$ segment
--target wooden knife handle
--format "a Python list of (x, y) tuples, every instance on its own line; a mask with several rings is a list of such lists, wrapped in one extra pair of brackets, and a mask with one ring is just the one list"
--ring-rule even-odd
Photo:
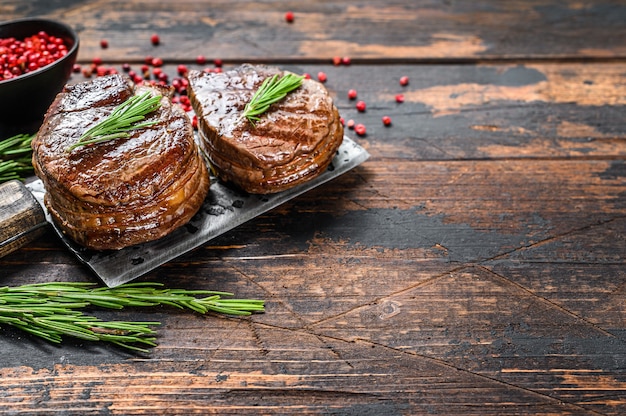
[(0, 185), (0, 257), (10, 253), (27, 244), (41, 235), (45, 230), (44, 226), (47, 224), (44, 212), (42, 208), (30, 191), (26, 188), (22, 182), (13, 180)]

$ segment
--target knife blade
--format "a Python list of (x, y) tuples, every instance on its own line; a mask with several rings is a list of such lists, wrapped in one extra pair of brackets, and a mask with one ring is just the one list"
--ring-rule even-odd
[[(27, 234), (32, 237), (44, 224), (49, 223), (70, 251), (83, 263), (108, 287), (115, 287), (133, 280), (226, 232), (304, 193), (349, 171), (369, 158), (369, 152), (348, 137), (344, 137), (343, 141), (328, 169), (317, 177), (293, 188), (276, 194), (264, 195), (247, 194), (212, 177), (209, 193), (198, 213), (186, 224), (161, 239), (113, 251), (94, 251), (81, 246), (69, 238), (58, 228), (45, 208), (43, 202), (45, 191), (42, 181), (38, 179), (28, 181), (25, 186), (43, 209), (45, 223), (35, 207), (29, 214), (35, 213), (40, 217), (32, 219), (22, 232), (33, 229)], [(20, 237), (0, 235), (5, 240), (0, 242), (0, 252), (2, 255), (2, 247), (17, 244)], [(3, 211), (0, 206), (0, 220)]]

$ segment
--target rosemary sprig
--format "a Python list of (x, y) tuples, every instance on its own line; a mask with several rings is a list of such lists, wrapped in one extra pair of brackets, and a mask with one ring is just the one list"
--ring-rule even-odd
[(259, 116), (268, 110), (271, 105), (281, 100), (290, 92), (301, 86), (304, 76), (298, 76), (292, 73), (288, 73), (281, 77), (277, 74), (269, 78), (266, 78), (247, 104), (244, 108), (242, 118), (245, 117), (254, 126), (255, 122), (260, 120)]
[(247, 299), (222, 299), (222, 296), (232, 296), (232, 293), (201, 290), (168, 289), (157, 283), (130, 283), (113, 288), (97, 287), (90, 283), (60, 282), (29, 284), (16, 287), (0, 287), (0, 324), (10, 325), (54, 343), (60, 343), (64, 335), (90, 341), (100, 341), (109, 342), (131, 350), (149, 352), (147, 348), (156, 346), (156, 332), (150, 327), (161, 324), (157, 322), (102, 321), (96, 317), (83, 314), (80, 310), (90, 306), (111, 309), (122, 309), (126, 307), (148, 307), (164, 305), (190, 310), (203, 314), (210, 312), (232, 315), (249, 315), (253, 312), (264, 312), (264, 301)]
[(150, 126), (157, 123), (158, 121), (145, 122), (141, 123), (145, 118), (146, 115), (156, 110), (160, 107), (160, 101), (162, 97), (159, 95), (151, 96), (150, 92), (147, 91), (142, 94), (133, 96), (115, 108), (113, 112), (103, 120), (83, 133), (78, 141), (69, 147), (67, 151), (71, 151), (78, 147), (107, 141), (119, 138), (126, 138), (130, 136), (129, 131)]
[(14, 179), (23, 179), (23, 174), (32, 173), (33, 170), (31, 158), (32, 155), (31, 144), (34, 135), (24, 134), (19, 134), (0, 141), (0, 183)]

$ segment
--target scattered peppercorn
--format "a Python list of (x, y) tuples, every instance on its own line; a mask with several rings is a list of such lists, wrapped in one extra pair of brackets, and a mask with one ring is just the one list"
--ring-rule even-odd
[(289, 11), (285, 13), (285, 18), (286, 22), (291, 23), (294, 21), (294, 13), (291, 11)]
[(342, 58), (338, 56), (334, 56), (336, 57), (333, 57), (333, 65), (337, 66), (341, 65), (342, 61)]
[(122, 66), (122, 70), (127, 73), (130, 72), (131, 68), (130, 64), (128, 63), (124, 63)]
[(391, 118), (388, 116), (383, 116), (382, 119), (383, 124), (386, 126), (390, 126), (391, 124)]
[(163, 65), (163, 60), (160, 58), (153, 58), (151, 64), (151, 65), (155, 67), (159, 67)]
[(195, 60), (198, 65), (204, 65), (206, 62), (206, 57), (203, 55), (198, 55)]
[(405, 86), (409, 84), (409, 77), (407, 76), (402, 76), (399, 81), (399, 82), (401, 86)]
[(217, 66), (218, 68), (222, 67), (223, 63), (222, 59), (216, 58), (216, 60), (215, 58), (213, 62), (216, 68)]
[(360, 112), (365, 112), (366, 110), (366, 103), (363, 101), (358, 101), (356, 104), (356, 109)]
[(188, 72), (188, 70), (187, 66), (183, 64), (179, 64), (177, 67), (177, 71), (179, 75), (183, 76), (184, 75)]
[(102, 39), (101, 41), (100, 39), (100, 46), (103, 50), (104, 49), (108, 48), (109, 45), (107, 40), (106, 39)]
[(343, 57), (342, 60), (342, 64), (347, 66), (351, 64), (351, 58), (347, 57)]
[(354, 128), (355, 124), (355, 121), (351, 119), (347, 121), (346, 126), (350, 129)]
[(323, 83), (327, 81), (327, 77), (326, 73), (322, 72), (318, 72), (318, 74), (317, 76), (319, 81)]
[(397, 94), (395, 97), (396, 102), (399, 103), (403, 103), (404, 101), (404, 95), (402, 94)]
[(354, 89), (350, 89), (347, 94), (349, 99), (352, 100), (357, 98), (357, 91)]
[(156, 34), (152, 34), (150, 39), (152, 44), (155, 46), (159, 45), (160, 43), (160, 37)]
[(360, 136), (362, 136), (366, 134), (366, 127), (362, 124), (356, 124), (354, 127), (354, 131)]

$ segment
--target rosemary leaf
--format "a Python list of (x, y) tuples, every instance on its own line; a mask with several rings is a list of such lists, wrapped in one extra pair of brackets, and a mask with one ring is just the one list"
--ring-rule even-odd
[(22, 174), (32, 173), (33, 169), (31, 159), (32, 152), (31, 147), (31, 141), (35, 135), (23, 134), (19, 134), (0, 141), (0, 183), (10, 180), (17, 179), (19, 180), (24, 179)]
[(147, 127), (159, 123), (156, 121), (139, 123), (150, 113), (155, 111), (160, 107), (161, 95), (151, 96), (150, 92), (147, 91), (140, 95), (134, 95), (114, 109), (112, 113), (104, 119), (83, 133), (78, 141), (69, 147), (67, 151), (71, 151), (78, 147), (109, 141), (114, 139), (131, 137), (128, 131)]
[(281, 77), (277, 74), (271, 77), (265, 79), (261, 85), (244, 108), (242, 118), (245, 117), (254, 126), (256, 122), (260, 120), (260, 115), (266, 112), (271, 105), (283, 99), (290, 92), (301, 86), (304, 76), (298, 76), (292, 73), (288, 73)]

